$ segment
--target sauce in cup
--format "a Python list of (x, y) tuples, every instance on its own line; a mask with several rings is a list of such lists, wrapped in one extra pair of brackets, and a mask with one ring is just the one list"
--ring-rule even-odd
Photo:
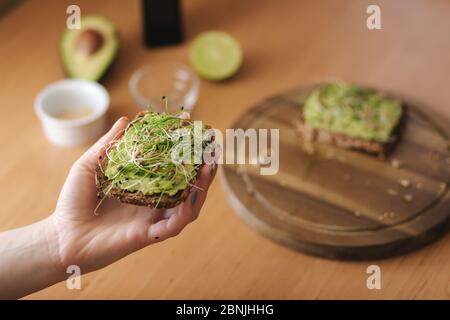
[(91, 115), (93, 112), (92, 108), (86, 107), (75, 107), (71, 108), (68, 108), (62, 111), (55, 114), (54, 117), (61, 120), (72, 120), (84, 118)]

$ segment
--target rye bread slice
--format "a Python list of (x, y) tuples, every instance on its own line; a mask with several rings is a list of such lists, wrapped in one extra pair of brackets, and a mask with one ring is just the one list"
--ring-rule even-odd
[[(96, 170), (95, 179), (98, 192), (97, 194), (98, 198), (115, 198), (124, 203), (126, 203), (141, 206), (147, 206), (153, 208), (172, 208), (182, 203), (189, 195), (193, 187), (189, 186), (185, 189), (180, 191), (174, 195), (164, 195), (158, 194), (146, 195), (140, 191), (132, 192), (116, 187), (111, 188), (111, 183), (104, 173), (104, 169), (106, 168), (108, 162), (108, 158), (104, 156), (100, 156)], [(190, 181), (190, 185), (194, 185), (204, 164), (203, 162), (198, 169), (197, 176)], [(144, 116), (146, 112), (139, 112), (133, 120), (134, 121)], [(109, 148), (114, 148), (114, 142)], [(109, 190), (106, 194), (105, 190)], [(117, 140), (121, 138), (118, 136)]]
[(332, 144), (342, 148), (353, 149), (363, 151), (371, 154), (382, 155), (388, 154), (392, 150), (399, 138), (400, 130), (403, 125), (403, 120), (405, 117), (405, 109), (403, 106), (403, 112), (399, 121), (391, 134), (389, 140), (384, 142), (353, 137), (344, 134), (336, 133), (325, 130), (313, 128), (306, 124), (302, 111), (301, 116), (297, 119), (295, 124), (302, 138), (307, 141), (315, 141), (315, 142)]
[[(96, 183), (98, 190), (98, 197), (101, 198), (105, 197), (111, 198), (115, 198), (124, 203), (155, 208), (171, 208), (176, 206), (183, 202), (189, 196), (192, 187), (188, 187), (172, 196), (158, 194), (146, 195), (139, 191), (135, 192), (132, 192), (115, 187), (111, 188), (107, 195), (104, 190), (109, 190), (110, 186), (110, 180), (104, 175), (103, 170), (108, 162), (106, 156), (99, 160), (103, 163), (96, 167)], [(195, 184), (195, 178), (190, 184)], [(200, 171), (203, 165), (199, 166), (199, 171)]]

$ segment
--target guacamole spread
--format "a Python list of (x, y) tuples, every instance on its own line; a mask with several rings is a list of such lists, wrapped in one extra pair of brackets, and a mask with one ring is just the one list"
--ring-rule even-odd
[(312, 128), (326, 130), (330, 132), (347, 135), (353, 137), (384, 142), (388, 141), (402, 114), (402, 107), (400, 102), (383, 96), (372, 89), (360, 87), (344, 83), (335, 83), (322, 85), (311, 92), (304, 104), (303, 113), (305, 123)]
[[(163, 194), (171, 196), (187, 188), (195, 177), (201, 164), (194, 164), (194, 123), (190, 120), (181, 119), (175, 115), (160, 114), (149, 111), (129, 124), (123, 135), (107, 153), (108, 161), (104, 171), (105, 176), (111, 181), (111, 187), (116, 187), (131, 192), (141, 192), (145, 195)], [(190, 141), (190, 161), (173, 161), (172, 152), (176, 147), (181, 152), (180, 144), (186, 145), (186, 141)], [(190, 135), (190, 139), (184, 139), (185, 135)], [(205, 143), (201, 142), (203, 148)], [(202, 126), (202, 131), (206, 127)]]

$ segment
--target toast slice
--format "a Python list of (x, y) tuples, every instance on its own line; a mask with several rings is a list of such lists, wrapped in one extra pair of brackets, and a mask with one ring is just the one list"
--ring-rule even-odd
[[(159, 194), (147, 195), (142, 192), (138, 191), (133, 192), (122, 189), (118, 187), (111, 186), (111, 181), (104, 175), (104, 168), (107, 162), (107, 157), (103, 157), (99, 159), (101, 164), (96, 168), (96, 184), (98, 189), (97, 198), (102, 198), (106, 197), (111, 198), (115, 198), (124, 203), (126, 203), (141, 206), (147, 206), (153, 208), (171, 208), (176, 206), (183, 202), (187, 198), (191, 190), (191, 186), (171, 196)], [(195, 184), (195, 179), (190, 183)], [(107, 189), (110, 191), (106, 193)], [(201, 167), (199, 167), (200, 172)]]
[(331, 144), (343, 148), (354, 149), (374, 154), (385, 154), (390, 152), (399, 138), (400, 130), (404, 117), (404, 108), (400, 102), (383, 96), (372, 89), (359, 87), (343, 83), (321, 85), (313, 90), (304, 103), (300, 117), (296, 121), (296, 127), (304, 140)]
[[(188, 196), (204, 163), (189, 167), (192, 171), (186, 184), (183, 184), (181, 188), (175, 192), (172, 190), (154, 190), (150, 192), (139, 187), (139, 185), (151, 185), (151, 181), (155, 180), (154, 176), (159, 175), (159, 184), (165, 177), (160, 175), (159, 165), (156, 169), (153, 176), (144, 177), (140, 177), (135, 174), (131, 177), (137, 182), (137, 186), (129, 187), (134, 184), (125, 185), (128, 180), (125, 174), (121, 175), (121, 171), (129, 170), (130, 168), (125, 168), (118, 170), (113, 168), (116, 164), (117, 160), (109, 166), (109, 163), (114, 156), (120, 152), (120, 145), (126, 137), (132, 125), (140, 121), (146, 121), (149, 112), (141, 112), (133, 119), (125, 130), (121, 137), (115, 140), (108, 149), (106, 156), (100, 156), (96, 170), (96, 184), (98, 191), (97, 196), (99, 199), (110, 198), (115, 198), (124, 203), (155, 208), (171, 208), (176, 206), (183, 202)], [(160, 165), (162, 166), (176, 166), (176, 164), (168, 162)], [(191, 123), (191, 121), (180, 119), (179, 123), (183, 124)], [(207, 144), (212, 143), (213, 137), (210, 141), (204, 142), (202, 145), (203, 149)], [(146, 161), (146, 155), (144, 154), (140, 157)], [(171, 128), (165, 128), (166, 132), (170, 133)], [(187, 170), (184, 163), (177, 165), (182, 166)], [(142, 142), (144, 144), (149, 142), (148, 137), (147, 140)], [(112, 171), (115, 177), (110, 176)], [(128, 160), (125, 165), (130, 165)], [(205, 126), (206, 130), (211, 127)], [(168, 178), (166, 184), (171, 180)], [(161, 117), (165, 115), (157, 115)], [(155, 157), (153, 153), (151, 157)], [(142, 162), (144, 166), (146, 162)], [(172, 119), (176, 117), (172, 116)], [(133, 170), (137, 168), (131, 168)], [(154, 187), (149, 188), (154, 189)]]

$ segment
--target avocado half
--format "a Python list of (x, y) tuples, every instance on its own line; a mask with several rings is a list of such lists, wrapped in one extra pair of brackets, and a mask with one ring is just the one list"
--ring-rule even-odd
[(95, 81), (99, 81), (111, 65), (117, 54), (119, 46), (119, 41), (116, 27), (113, 22), (103, 16), (95, 15), (90, 15), (81, 17), (81, 29), (66, 29), (62, 35), (60, 45), (60, 52), (65, 70), (69, 77)]

